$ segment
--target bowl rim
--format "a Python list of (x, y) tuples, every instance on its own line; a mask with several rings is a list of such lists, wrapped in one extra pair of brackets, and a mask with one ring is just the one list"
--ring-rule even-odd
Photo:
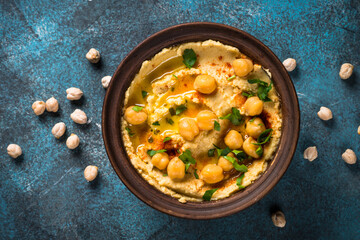
[[(245, 209), (257, 202), (272, 190), (289, 167), (297, 146), (300, 126), (300, 114), (298, 98), (293, 84), (290, 77), (281, 62), (273, 52), (262, 42), (251, 35), (239, 29), (223, 24), (207, 22), (194, 22), (176, 25), (166, 28), (148, 37), (131, 50), (118, 66), (115, 72), (105, 95), (102, 112), (102, 135), (106, 151), (112, 166), (119, 178), (130, 191), (138, 198), (151, 207), (162, 212), (173, 216), (190, 219), (213, 219), (228, 216)], [(164, 49), (163, 45), (158, 47), (154, 46), (157, 38), (164, 38), (164, 35), (171, 33), (174, 39), (171, 38), (166, 46), (168, 47), (176, 45), (171, 43), (175, 41), (178, 45), (185, 42), (190, 42), (189, 37), (195, 38), (195, 33), (188, 33), (200, 28), (205, 29), (219, 30), (223, 37), (233, 34), (243, 37), (247, 41), (259, 47), (256, 51), (260, 50), (265, 51), (260, 53), (258, 57), (251, 56), (253, 50), (237, 48), (251, 58), (260, 62), (259, 58), (264, 57), (262, 53), (266, 54), (268, 58), (274, 61), (276, 68), (270, 69), (271, 74), (275, 70), (281, 75), (282, 79), (283, 88), (287, 90), (291, 101), (287, 110), (291, 112), (291, 119), (290, 124), (292, 129), (290, 141), (287, 146), (281, 145), (283, 138), (283, 130), (279, 145), (274, 157), (271, 161), (265, 172), (252, 184), (244, 190), (233, 194), (227, 198), (215, 201), (196, 203), (193, 202), (181, 203), (176, 199), (163, 193), (144, 180), (132, 165), (124, 149), (123, 141), (121, 135), (120, 124), (116, 126), (117, 120), (120, 120), (120, 110), (122, 107), (124, 98), (115, 94), (120, 92), (124, 86), (115, 88), (115, 84), (127, 84), (126, 91), (133, 79), (119, 79), (126, 64), (130, 61), (135, 61), (130, 58), (138, 57), (138, 61), (137, 72), (129, 73), (134, 77), (140, 69), (142, 62), (149, 59), (145, 57), (143, 59), (136, 54), (142, 50), (144, 53), (144, 46), (150, 45), (159, 48)], [(234, 46), (239, 44), (229, 44), (221, 40), (215, 36), (210, 36), (215, 33), (210, 31), (208, 39), (216, 40), (228, 45)], [(152, 57), (159, 52), (153, 49), (143, 55)], [(130, 181), (134, 178), (141, 182), (145, 181), (141, 186), (136, 186)], [(276, 159), (281, 159), (281, 167), (274, 168), (278, 165), (274, 164)], [(128, 166), (129, 163), (138, 176), (130, 175), (134, 173)], [(273, 82), (278, 90), (279, 79)], [(287, 155), (284, 157), (278, 155), (283, 150)], [(200, 37), (206, 39), (206, 30)], [(271, 168), (277, 172), (268, 172)], [(181, 37), (188, 39), (181, 40)], [(237, 203), (238, 199), (242, 204)], [(119, 101), (113, 101), (114, 98)], [(238, 195), (242, 197), (236, 197)]]

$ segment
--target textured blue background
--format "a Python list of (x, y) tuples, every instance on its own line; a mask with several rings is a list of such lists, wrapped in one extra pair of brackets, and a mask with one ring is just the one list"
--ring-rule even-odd
[[(0, 239), (122, 239), (241, 239), (360, 239), (360, 164), (346, 165), (340, 157), (345, 148), (352, 148), (360, 158), (360, 137), (356, 132), (360, 122), (360, 67), (360, 1), (271, 1), (206, 1), (166, 0), (86, 1), (16, 1), (0, 0), (0, 132)], [(209, 21), (227, 24), (249, 32), (270, 47), (281, 60), (290, 57), (297, 58), (298, 68), (290, 74), (298, 92), (301, 109), (301, 132), (298, 147), (292, 163), (283, 178), (271, 192), (258, 203), (244, 211), (226, 218), (207, 221), (195, 221), (180, 219), (163, 214), (147, 206), (130, 193), (117, 177), (106, 156), (101, 135), (101, 109), (105, 92), (100, 83), (101, 76), (113, 74), (117, 66), (129, 51), (148, 36), (164, 28), (180, 23), (195, 21)], [(57, 121), (64, 121), (68, 127), (67, 135), (73, 132), (79, 135), (82, 144), (76, 151), (66, 149), (65, 139), (57, 140), (51, 135), (51, 128)], [(47, 113), (39, 117), (34, 115), (31, 108), (32, 102), (39, 99), (46, 100), (52, 96), (60, 101), (60, 110), (58, 114)], [(83, 108), (92, 122), (86, 126), (79, 126), (72, 122), (68, 115), (76, 108)], [(270, 212), (278, 207), (286, 214), (287, 224), (283, 229), (274, 228), (270, 218)], [(355, 64), (355, 76), (345, 82), (338, 77), (340, 66), (344, 61)], [(67, 101), (65, 90), (71, 86), (80, 87), (84, 92), (84, 99), (77, 104)], [(83, 177), (83, 169), (90, 164), (97, 165), (101, 171), (96, 182), (88, 184)], [(14, 161), (5, 153), (8, 143), (18, 143), (23, 149), (23, 157)], [(90, 47), (99, 49), (102, 57), (101, 64), (96, 66), (89, 63), (84, 57)], [(322, 104), (332, 109), (335, 118), (327, 123), (317, 119), (316, 113)], [(303, 150), (312, 145), (317, 145), (320, 157), (311, 163), (302, 158)]]

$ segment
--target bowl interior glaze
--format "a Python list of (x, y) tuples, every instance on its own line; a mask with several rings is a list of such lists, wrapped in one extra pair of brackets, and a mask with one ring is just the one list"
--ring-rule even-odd
[[(118, 176), (131, 192), (148, 205), (162, 212), (179, 217), (193, 219), (209, 219), (227, 216), (247, 208), (262, 198), (276, 185), (287, 169), (295, 151), (299, 134), (299, 128), (300, 118), (298, 100), (294, 86), (287, 72), (280, 61), (269, 48), (248, 33), (232, 27), (215, 23), (186, 23), (165, 29), (149, 37), (132, 50), (117, 68), (106, 94), (102, 114), (102, 132), (106, 150), (111, 163)], [(188, 42), (209, 40), (208, 39), (216, 40), (228, 45), (236, 47), (256, 62), (269, 69), (272, 74), (274, 84), (281, 98), (283, 119), (282, 134), (279, 146), (274, 158), (265, 173), (251, 185), (244, 190), (222, 200), (198, 203), (190, 202), (183, 204), (176, 199), (164, 194), (147, 183), (140, 175), (132, 165), (126, 153), (121, 135), (120, 124), (121, 114), (125, 93), (131, 82), (140, 69), (142, 62), (150, 59), (164, 48)]]

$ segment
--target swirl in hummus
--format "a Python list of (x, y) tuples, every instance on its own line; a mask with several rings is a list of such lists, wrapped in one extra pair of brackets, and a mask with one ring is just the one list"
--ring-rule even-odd
[(150, 60), (143, 62), (140, 70), (132, 82), (126, 93), (121, 123), (125, 148), (132, 163), (145, 180), (162, 192), (176, 198), (181, 202), (223, 199), (253, 183), (265, 171), (277, 148), (280, 140), (282, 120), (280, 99), (271, 81), (271, 73), (260, 65), (255, 63), (236, 48), (211, 40), (201, 42), (192, 42), (164, 49)]

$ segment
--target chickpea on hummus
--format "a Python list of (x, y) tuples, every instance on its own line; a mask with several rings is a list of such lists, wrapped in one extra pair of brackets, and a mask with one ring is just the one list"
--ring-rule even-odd
[(126, 93), (121, 126), (125, 148), (132, 163), (145, 180), (162, 192), (176, 198), (181, 202), (223, 199), (253, 183), (265, 171), (279, 144), (281, 133), (282, 120), (280, 99), (271, 81), (271, 73), (254, 62), (234, 47), (211, 40), (201, 42), (192, 42), (164, 49), (150, 60), (143, 62), (142, 66)]

